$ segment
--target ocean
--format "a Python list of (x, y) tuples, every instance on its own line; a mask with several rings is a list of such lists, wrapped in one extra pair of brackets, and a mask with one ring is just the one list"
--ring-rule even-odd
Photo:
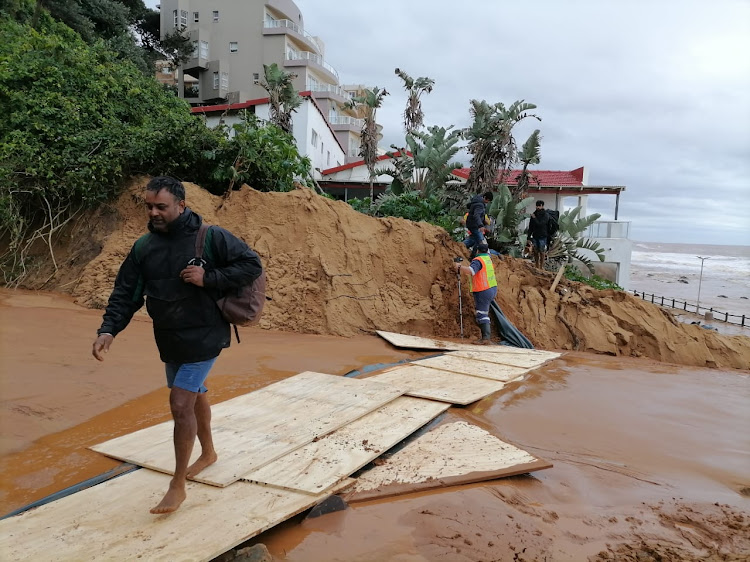
[[(741, 315), (746, 315), (745, 325), (750, 327), (750, 246), (700, 245), (666, 243), (634, 242), (631, 263), (630, 290), (665, 297), (665, 301), (673, 299), (684, 301), (694, 310), (699, 297), (699, 284), (701, 317), (707, 309), (713, 308), (714, 325), (720, 329), (725, 312), (735, 316), (732, 321), (739, 324)], [(694, 321), (699, 318), (692, 315), (685, 315), (684, 321)], [(705, 257), (701, 279), (701, 261), (697, 256)], [(750, 335), (749, 330), (734, 333)], [(728, 333), (721, 328), (722, 333)]]

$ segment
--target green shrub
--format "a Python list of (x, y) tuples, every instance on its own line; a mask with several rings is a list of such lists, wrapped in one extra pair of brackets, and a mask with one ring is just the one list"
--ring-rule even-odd
[(603, 278), (597, 275), (593, 275), (590, 277), (584, 277), (575, 265), (566, 265), (565, 274), (566, 279), (583, 283), (600, 290), (613, 289), (623, 291), (624, 289), (616, 283)]

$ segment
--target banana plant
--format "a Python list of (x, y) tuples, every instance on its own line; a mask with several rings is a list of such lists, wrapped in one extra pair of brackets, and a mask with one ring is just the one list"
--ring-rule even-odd
[(562, 213), (559, 218), (559, 229), (558, 233), (550, 245), (547, 256), (550, 260), (567, 263), (571, 263), (576, 260), (584, 264), (593, 275), (594, 269), (592, 255), (600, 261), (604, 262), (604, 250), (598, 242), (587, 238), (583, 238), (583, 234), (588, 227), (601, 217), (600, 213), (596, 213), (586, 216), (580, 216), (582, 207), (578, 206)]
[(521, 201), (515, 201), (509, 187), (505, 184), (500, 184), (488, 211), (492, 224), (491, 238), (495, 241), (496, 250), (518, 257), (526, 241), (526, 235), (519, 232), (519, 226), (523, 220), (529, 217), (526, 209), (534, 198), (529, 197)]

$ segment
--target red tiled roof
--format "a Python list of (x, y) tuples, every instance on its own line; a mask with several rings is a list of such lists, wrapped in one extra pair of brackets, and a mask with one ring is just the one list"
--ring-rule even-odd
[[(364, 159), (358, 161), (352, 162), (339, 166), (320, 171), (322, 176), (329, 175), (341, 171), (365, 165)], [(386, 154), (381, 155), (376, 160), (381, 161), (391, 158)], [(401, 151), (393, 152), (394, 156), (401, 156)], [(407, 151), (407, 155), (411, 156), (411, 153)]]
[[(569, 171), (527, 170), (531, 173), (530, 184), (533, 186), (537, 185), (542, 186), (582, 186), (583, 176), (583, 166), (574, 170)], [(503, 182), (498, 173), (497, 183), (506, 183), (506, 185), (517, 185), (518, 177), (522, 170), (511, 170), (506, 173)], [(468, 179), (471, 169), (469, 168), (461, 168), (453, 171), (453, 174), (464, 179)]]

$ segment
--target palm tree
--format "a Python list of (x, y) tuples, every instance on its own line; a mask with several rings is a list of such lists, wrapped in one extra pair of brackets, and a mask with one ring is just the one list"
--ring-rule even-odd
[(378, 157), (377, 152), (378, 134), (376, 118), (376, 111), (382, 104), (384, 97), (388, 95), (387, 90), (376, 87), (372, 89), (365, 88), (362, 96), (353, 97), (351, 101), (347, 103), (346, 107), (350, 109), (358, 109), (362, 110), (363, 116), (363, 124), (361, 132), (361, 144), (359, 154), (363, 159), (368, 170), (370, 179), (370, 196), (371, 202), (374, 198), (374, 192), (373, 183), (375, 175), (375, 166)]
[(462, 167), (460, 163), (450, 162), (460, 149), (456, 146), (462, 136), (459, 131), (443, 127), (433, 126), (424, 131), (417, 131), (406, 135), (406, 147), (399, 148), (392, 144), (393, 151), (385, 153), (392, 159), (393, 169), (388, 168), (376, 170), (375, 175), (390, 175), (393, 179), (390, 188), (395, 195), (411, 190), (418, 190), (425, 198), (434, 195), (442, 196), (441, 190), (450, 179), (452, 170)]
[(422, 127), (424, 115), (421, 106), (421, 95), (432, 91), (435, 81), (427, 77), (412, 78), (405, 72), (396, 67), (395, 72), (404, 82), (404, 86), (408, 93), (407, 104), (404, 113), (404, 124), (407, 135), (412, 133)]
[(268, 65), (264, 65), (264, 80), (259, 83), (269, 93), (270, 115), (270, 121), (278, 126), (286, 133), (292, 134), (292, 115), (302, 103), (302, 99), (293, 86), (293, 81), (298, 75), (282, 71), (277, 64)]
[(576, 260), (584, 264), (593, 275), (594, 269), (591, 254), (601, 262), (604, 262), (604, 250), (598, 242), (583, 237), (583, 232), (601, 216), (598, 212), (584, 217), (579, 216), (583, 207), (579, 206), (562, 213), (559, 218), (559, 231), (555, 238), (551, 241), (547, 255), (550, 266), (555, 269), (562, 263), (571, 263)]
[(471, 100), (472, 125), (463, 131), (464, 137), (468, 142), (467, 150), (471, 155), (471, 171), (466, 186), (469, 193), (477, 193), (489, 190), (497, 181), (498, 171), (504, 176), (517, 157), (515, 140), (512, 134), (513, 127), (519, 122), (528, 117), (541, 121), (540, 117), (527, 112), (536, 108), (534, 104), (526, 103), (522, 100), (515, 102), (506, 108), (501, 102), (491, 105), (485, 101)]
[(530, 181), (531, 174), (527, 170), (529, 165), (535, 165), (540, 163), (540, 142), (541, 138), (539, 129), (535, 129), (531, 134), (518, 153), (518, 159), (523, 163), (523, 167), (518, 179), (516, 187), (511, 189), (514, 200), (520, 200), (527, 192)]

